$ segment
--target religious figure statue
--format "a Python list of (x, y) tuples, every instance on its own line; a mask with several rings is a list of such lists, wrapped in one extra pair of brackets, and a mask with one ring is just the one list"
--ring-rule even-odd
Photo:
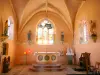
[(28, 42), (31, 43), (32, 39), (32, 33), (30, 29), (29, 32), (27, 34)]
[(64, 39), (64, 32), (61, 32), (61, 41), (63, 45)]
[(60, 56), (64, 56), (64, 52), (62, 48), (60, 51), (59, 49)]
[(3, 68), (2, 66), (3, 70), (2, 68), (2, 73), (7, 73), (9, 70), (9, 62), (8, 64), (7, 59), (8, 58), (4, 57), (3, 62)]
[(96, 23), (91, 20), (91, 28), (90, 29), (91, 33), (95, 33), (96, 31)]
[(91, 20), (91, 29), (90, 27), (91, 36), (94, 42), (96, 42), (97, 38), (96, 27), (96, 23), (95, 22)]
[(6, 20), (4, 30), (4, 36), (7, 36), (8, 32), (8, 20)]

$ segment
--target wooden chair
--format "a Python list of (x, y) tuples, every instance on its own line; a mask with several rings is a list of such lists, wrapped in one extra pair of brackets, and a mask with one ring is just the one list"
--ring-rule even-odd
[(91, 64), (90, 66), (90, 55), (91, 53), (84, 52), (86, 53), (82, 53), (80, 59), (81, 57), (81, 60), (83, 64), (83, 66), (86, 70), (87, 74), (88, 74)]
[(88, 53), (87, 52), (83, 53), (84, 58), (85, 57), (86, 69), (87, 75), (88, 73), (91, 65), (90, 62), (90, 54), (92, 53)]
[(90, 61), (90, 53), (84, 52), (86, 53), (82, 53), (81, 56), (82, 60), (84, 64), (84, 68), (86, 68), (86, 72), (88, 75), (89, 71), (91, 71), (92, 69), (93, 74), (98, 74), (99, 75), (100, 73), (100, 62), (96, 62), (95, 65), (96, 66), (91, 66)]

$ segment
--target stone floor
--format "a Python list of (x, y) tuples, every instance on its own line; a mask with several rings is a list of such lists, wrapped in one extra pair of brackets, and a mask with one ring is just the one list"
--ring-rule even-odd
[(16, 66), (7, 73), (3, 73), (0, 75), (61, 75), (74, 74), (86, 74), (86, 72), (78, 72), (73, 70), (72, 68), (77, 67), (73, 65), (69, 66), (71, 65), (64, 65), (62, 66), (66, 68), (62, 71), (54, 71), (50, 72), (52, 71), (48, 72), (49, 71), (45, 72), (34, 72), (29, 70), (29, 67), (30, 69), (31, 65), (19, 65), (17, 66)]

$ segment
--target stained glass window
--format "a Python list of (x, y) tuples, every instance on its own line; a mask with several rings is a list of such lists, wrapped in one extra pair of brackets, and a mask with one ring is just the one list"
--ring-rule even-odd
[(84, 20), (82, 20), (79, 26), (79, 34), (80, 38), (79, 41), (80, 39), (80, 44), (84, 44), (88, 43), (88, 29), (87, 22)]
[(43, 44), (44, 45), (49, 44), (53, 44), (54, 42), (54, 28), (51, 22), (47, 19), (44, 20), (38, 25), (37, 30), (37, 43), (41, 45)]

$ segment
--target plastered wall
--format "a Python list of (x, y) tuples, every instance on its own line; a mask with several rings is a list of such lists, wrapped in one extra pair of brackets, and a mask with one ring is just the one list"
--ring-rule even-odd
[[(91, 57), (90, 55), (91, 60), (91, 64), (94, 65), (96, 61), (100, 61), (99, 57), (100, 59), (100, 36), (99, 38), (100, 34), (100, 12), (99, 8), (100, 10), (99, 6), (100, 0), (86, 0), (80, 8), (78, 12), (77, 13), (75, 23), (75, 39), (74, 40), (76, 44), (74, 45), (76, 53), (77, 60), (77, 64), (78, 63), (80, 55), (81, 55), (81, 53), (87, 52), (91, 53)], [(97, 35), (97, 39), (96, 43), (94, 43), (90, 36), (90, 33), (88, 37), (89, 39), (88, 44), (81, 44), (77, 43), (79, 42), (79, 33), (78, 35), (79, 31), (78, 32), (79, 26), (78, 28), (79, 24), (79, 23), (81, 20), (85, 20), (89, 23), (87, 23), (88, 27), (90, 27), (90, 23), (89, 25), (90, 20), (92, 20), (96, 22), (96, 29)]]

